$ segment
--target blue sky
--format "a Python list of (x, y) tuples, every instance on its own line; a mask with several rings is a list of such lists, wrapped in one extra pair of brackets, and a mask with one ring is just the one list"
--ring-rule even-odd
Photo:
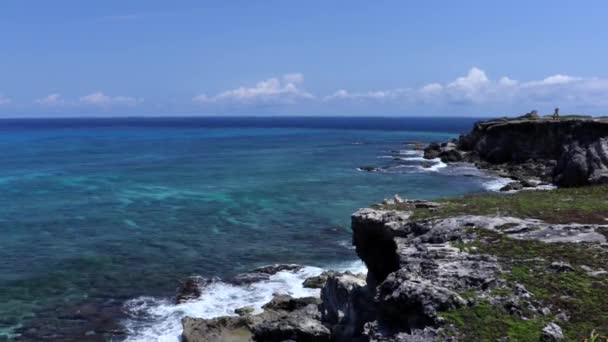
[(201, 115), (366, 115), (370, 116), (421, 115), (497, 116), (522, 113), (534, 109), (549, 113), (557, 105), (565, 112), (608, 113), (608, 1), (194, 1), (116, 0), (94, 1), (58, 1), (2, 0), (0, 8), (0, 117), (52, 116)]

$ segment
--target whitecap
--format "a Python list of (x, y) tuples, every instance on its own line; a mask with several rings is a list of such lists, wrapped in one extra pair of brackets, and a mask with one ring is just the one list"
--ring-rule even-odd
[(505, 186), (513, 181), (512, 179), (503, 177), (496, 177), (491, 179), (484, 182), (483, 182), (482, 186), (487, 190), (492, 191), (498, 191)]
[[(285, 294), (295, 297), (320, 296), (320, 290), (304, 288), (302, 283), (306, 278), (318, 275), (323, 272), (323, 268), (311, 267), (306, 267), (296, 272), (282, 271), (272, 275), (269, 279), (242, 286), (221, 282), (212, 283), (203, 289), (200, 299), (180, 304), (175, 304), (168, 299), (141, 297), (129, 301), (125, 304), (125, 308), (130, 317), (124, 323), (129, 335), (126, 341), (133, 342), (146, 342), (150, 341), (167, 342), (179, 342), (182, 331), (181, 319), (185, 317), (210, 318), (221, 316), (235, 316), (234, 309), (246, 306), (253, 306), (259, 313), (262, 306), (270, 301), (275, 294)], [(334, 265), (331, 269), (339, 271), (350, 271), (356, 273), (366, 273), (366, 267), (360, 260)]]
[(439, 171), (439, 170), (447, 167), (448, 166), (446, 163), (442, 162), (440, 158), (436, 158), (432, 159), (424, 160), (426, 161), (434, 163), (434, 165), (427, 167), (420, 166), (420, 170), (421, 169), (424, 171), (428, 171), (435, 172)]

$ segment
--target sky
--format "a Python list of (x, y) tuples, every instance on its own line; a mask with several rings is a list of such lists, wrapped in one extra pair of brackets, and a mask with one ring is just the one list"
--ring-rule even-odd
[(267, 115), (384, 116), (492, 116), (519, 115), (534, 109), (546, 114), (559, 106), (562, 113), (608, 114), (608, 1), (590, 1), (469, 1), (338, 1), (201, 1), (119, 0), (90, 1), (72, 0), (1, 0), (0, 5), (0, 117), (104, 116)]

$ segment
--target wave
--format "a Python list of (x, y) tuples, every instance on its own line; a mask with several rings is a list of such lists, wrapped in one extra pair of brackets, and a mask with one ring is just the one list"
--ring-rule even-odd
[(490, 191), (498, 191), (505, 186), (513, 181), (512, 179), (503, 177), (496, 176), (496, 177), (484, 182), (482, 185), (484, 188)]
[[(308, 266), (296, 271), (281, 271), (264, 280), (245, 285), (236, 285), (220, 281), (214, 282), (203, 288), (199, 299), (176, 305), (172, 300), (165, 298), (141, 297), (133, 299), (125, 303), (125, 309), (130, 318), (124, 322), (128, 335), (126, 342), (148, 342), (152, 341), (165, 342), (177, 342), (181, 341), (182, 327), (181, 321), (183, 317), (212, 318), (222, 316), (236, 316), (234, 309), (249, 306), (255, 308), (256, 312), (261, 312), (261, 307), (272, 299), (275, 294), (285, 294), (296, 297), (320, 296), (320, 290), (304, 288), (303, 281), (307, 278), (321, 274), (325, 270), (317, 267)], [(349, 271), (356, 273), (366, 273), (366, 269), (363, 263), (358, 260), (334, 265), (328, 269), (342, 272)]]
[(429, 167), (422, 167), (423, 170), (428, 171), (436, 172), (440, 170), (441, 169), (446, 168), (448, 165), (446, 163), (442, 162), (440, 158), (437, 158), (433, 159), (427, 160), (434, 163), (436, 163), (435, 164)]

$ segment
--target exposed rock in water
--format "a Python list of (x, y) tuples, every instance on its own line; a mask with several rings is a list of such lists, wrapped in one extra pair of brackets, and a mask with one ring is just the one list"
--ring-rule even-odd
[(516, 191), (521, 190), (523, 189), (523, 185), (519, 182), (511, 182), (500, 189), (500, 191), (504, 191), (502, 192), (509, 191)]
[(378, 172), (382, 171), (382, 169), (378, 167), (368, 166), (363, 166), (358, 168), (359, 171), (374, 172)]
[(330, 271), (324, 271), (323, 273), (317, 276), (310, 277), (306, 279), (303, 283), (303, 287), (308, 288), (318, 289), (322, 289), (325, 285), (327, 281), (328, 278), (332, 276), (337, 273)]
[(288, 296), (276, 296), (272, 301), (264, 306), (264, 313), (239, 317), (223, 317), (208, 319), (185, 318), (182, 320), (183, 330), (182, 336), (185, 342), (206, 342), (210, 341), (225, 342), (257, 341), (280, 342), (290, 340), (297, 341), (330, 342), (330, 331), (321, 322), (318, 307), (320, 300), (316, 298), (292, 298)]
[(175, 300), (176, 304), (180, 304), (188, 301), (197, 299), (201, 296), (202, 292), (202, 288), (218, 280), (217, 278), (208, 279), (198, 276), (194, 276), (188, 278), (181, 283), (177, 290), (176, 298)]
[(270, 265), (257, 268), (245, 273), (240, 274), (236, 276), (231, 279), (231, 283), (240, 285), (245, 284), (249, 284), (260, 281), (270, 279), (271, 276), (275, 274), (283, 271), (296, 272), (302, 269), (304, 267), (300, 265), (290, 264), (276, 264), (274, 265)]
[(237, 315), (242, 316), (246, 316), (252, 314), (255, 310), (255, 308), (251, 306), (245, 306), (247, 307), (243, 307), (235, 309), (234, 311)]

